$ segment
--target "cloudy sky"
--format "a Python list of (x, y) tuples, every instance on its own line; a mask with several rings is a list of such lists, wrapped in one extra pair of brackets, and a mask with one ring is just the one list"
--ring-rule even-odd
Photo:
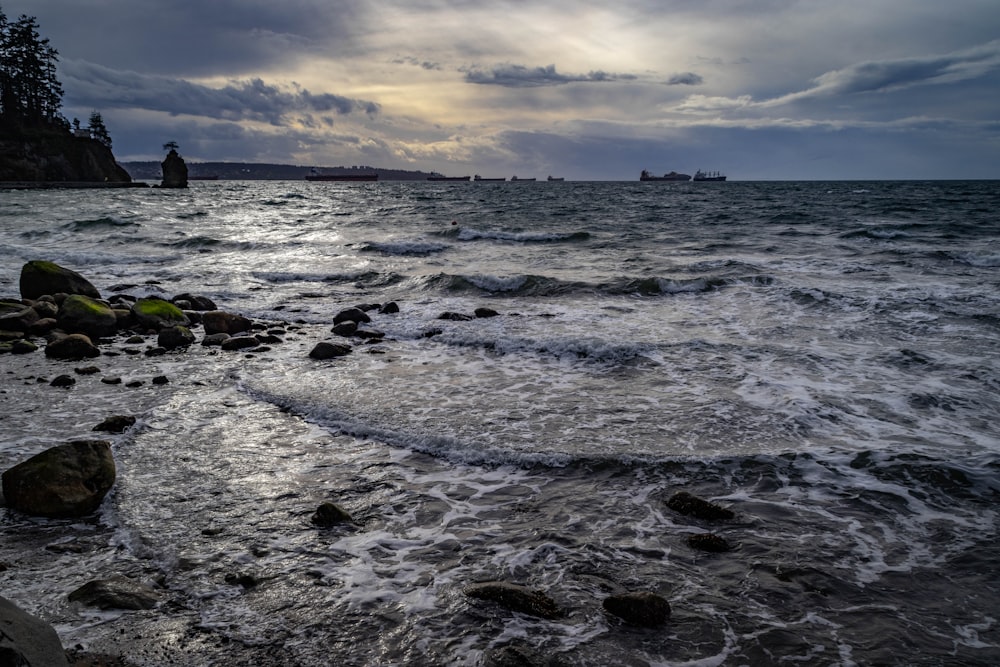
[(733, 179), (1000, 178), (1000, 0), (616, 0), (73, 0), (0, 0), (7, 18), (31, 14), (59, 53), (65, 116), (85, 121), (93, 109), (102, 112), (120, 161), (163, 158), (162, 143), (175, 139), (188, 162), (219, 160), (329, 166), (364, 165), (494, 177), (559, 175), (574, 180), (633, 180), (644, 167), (654, 172), (723, 170)]

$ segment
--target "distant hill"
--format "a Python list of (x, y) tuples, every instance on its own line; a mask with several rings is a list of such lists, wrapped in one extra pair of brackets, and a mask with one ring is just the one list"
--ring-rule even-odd
[[(221, 180), (302, 180), (311, 173), (312, 167), (281, 164), (226, 162), (187, 162), (189, 178), (196, 179), (207, 177), (217, 177)], [(380, 180), (403, 181), (426, 180), (428, 176), (437, 175), (433, 172), (412, 171), (361, 166), (343, 167), (319, 167), (320, 174), (366, 174), (377, 173)], [(120, 163), (134, 180), (152, 180), (159, 181), (162, 177), (161, 164), (157, 161), (133, 161)]]

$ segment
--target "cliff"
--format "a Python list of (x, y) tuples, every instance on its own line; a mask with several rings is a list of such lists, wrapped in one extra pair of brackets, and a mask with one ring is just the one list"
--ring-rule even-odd
[(75, 136), (57, 129), (37, 129), (18, 133), (0, 132), (0, 182), (49, 183), (95, 183), (126, 184), (132, 181), (128, 172), (117, 163), (110, 149), (94, 139)]

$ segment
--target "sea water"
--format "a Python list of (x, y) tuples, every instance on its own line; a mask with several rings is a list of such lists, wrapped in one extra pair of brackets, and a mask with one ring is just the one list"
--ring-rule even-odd
[[(983, 664), (1000, 663), (1000, 425), (1000, 185), (992, 182), (679, 183), (337, 183), (195, 182), (190, 189), (0, 191), (0, 296), (17, 297), (20, 267), (41, 258), (79, 271), (108, 296), (196, 293), (269, 325), (283, 342), (245, 353), (199, 346), (156, 358), (117, 338), (69, 390), (47, 384), (75, 366), (36, 354), (0, 358), (0, 468), (67, 440), (110, 436), (119, 475), (96, 516), (73, 521), (35, 519), (0, 509), (0, 594), (54, 624), (65, 646), (122, 654), (137, 664), (400, 665), (487, 665), (505, 646), (516, 646), (544, 665)], [(344, 307), (393, 301), (399, 313), (370, 315), (384, 338), (329, 362), (308, 357)], [(155, 610), (99, 611), (66, 600), (70, 590), (116, 574), (148, 583), (162, 594)], [(557, 620), (541, 620), (465, 596), (465, 586), (492, 579), (546, 591), (567, 613)], [(621, 591), (652, 591), (670, 600), (672, 619), (660, 629), (631, 628), (603, 611), (602, 599)], [(710, 523), (675, 513), (664, 502), (681, 489), (733, 509), (734, 520)], [(350, 511), (356, 525), (318, 530), (309, 516), (327, 500)], [(134, 414), (138, 424), (123, 435), (94, 434), (92, 427), (111, 414)], [(734, 546), (726, 553), (697, 552), (686, 537), (712, 531)], [(440, 320), (442, 313), (471, 314), (489, 307), (498, 316)]]

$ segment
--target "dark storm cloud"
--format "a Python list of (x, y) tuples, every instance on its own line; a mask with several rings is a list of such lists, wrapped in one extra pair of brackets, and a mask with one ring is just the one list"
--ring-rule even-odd
[(331, 94), (315, 94), (297, 87), (286, 89), (271, 85), (258, 78), (230, 83), (224, 87), (216, 89), (175, 78), (143, 75), (133, 72), (115, 70), (88, 62), (65, 61), (59, 69), (67, 91), (66, 102), (69, 106), (101, 108), (137, 108), (177, 115), (182, 114), (228, 120), (252, 120), (278, 125), (285, 123), (289, 115), (311, 113), (344, 115), (354, 113), (377, 115), (381, 109), (377, 103)]
[(501, 64), (488, 69), (473, 67), (462, 69), (466, 82), (475, 84), (496, 85), (515, 88), (528, 87), (555, 86), (575, 82), (602, 82), (637, 79), (634, 75), (609, 73), (601, 71), (593, 71), (587, 74), (561, 74), (556, 71), (555, 64), (544, 67), (529, 67), (513, 64)]
[(668, 85), (700, 85), (704, 82), (703, 77), (695, 73), (689, 72), (672, 75), (667, 81)]

